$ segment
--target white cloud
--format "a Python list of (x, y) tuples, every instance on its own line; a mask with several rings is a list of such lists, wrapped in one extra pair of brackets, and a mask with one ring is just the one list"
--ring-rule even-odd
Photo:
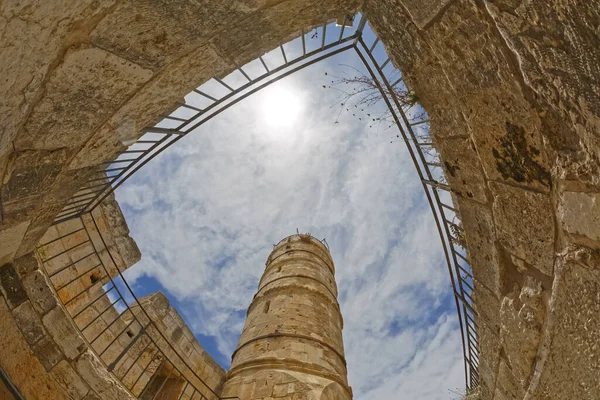
[(451, 399), (448, 390), (463, 386), (460, 336), (450, 300), (450, 285), (435, 225), (411, 161), (402, 143), (390, 144), (388, 131), (375, 135), (350, 116), (334, 125), (336, 110), (328, 107), (335, 102), (335, 92), (321, 88), (324, 71), (341, 62), (339, 57), (327, 64), (316, 65), (276, 84), (298, 93), (305, 105), (293, 127), (264, 124), (261, 96), (273, 95), (269, 88), (238, 104), (174, 146), (144, 168), (116, 192), (133, 234), (143, 253), (142, 261), (126, 273), (132, 281), (144, 274), (153, 277), (185, 308), (180, 310), (196, 333), (215, 337), (219, 351), (227, 360), (235, 348), (246, 312), (273, 244), (298, 229), (328, 240), (335, 261), (342, 310), (345, 322), (344, 335), (350, 382), (358, 399), (397, 398), (398, 392), (411, 399)]

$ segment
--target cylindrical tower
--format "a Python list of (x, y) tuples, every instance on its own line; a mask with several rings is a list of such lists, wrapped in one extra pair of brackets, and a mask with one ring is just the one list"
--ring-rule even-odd
[(347, 374), (342, 337), (343, 322), (337, 298), (337, 288), (334, 275), (335, 271), (332, 257), (325, 245), (308, 234), (292, 235), (281, 241), (273, 250), (267, 259), (265, 271), (260, 281), (257, 293), (248, 309), (246, 322), (237, 347), (232, 357), (232, 365), (223, 389), (222, 397), (238, 397), (242, 400), (274, 398), (278, 397), (312, 400), (352, 400), (352, 392), (347, 383)]

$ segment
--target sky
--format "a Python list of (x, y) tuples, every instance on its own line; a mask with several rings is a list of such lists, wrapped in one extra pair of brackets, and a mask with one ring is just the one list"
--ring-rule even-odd
[(364, 114), (339, 106), (339, 92), (328, 87), (333, 75), (353, 74), (351, 67), (362, 68), (355, 53), (343, 53), (300, 71), (247, 98), (193, 132), (146, 165), (115, 192), (132, 234), (142, 253), (142, 260), (125, 272), (138, 297), (161, 289), (171, 301), (212, 357), (227, 369), (245, 320), (245, 314), (258, 285), (268, 255), (277, 241), (299, 230), (327, 240), (335, 262), (349, 380), (357, 399), (455, 399), (464, 382), (460, 333), (449, 278), (433, 217), (404, 143), (394, 140), (397, 131), (382, 124), (374, 124)]

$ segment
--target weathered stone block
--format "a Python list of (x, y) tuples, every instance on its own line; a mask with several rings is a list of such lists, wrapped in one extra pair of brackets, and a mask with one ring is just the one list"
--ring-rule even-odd
[(65, 360), (61, 360), (56, 366), (54, 366), (50, 372), (53, 377), (67, 392), (72, 400), (80, 400), (90, 391), (86, 384), (73, 369), (69, 363)]
[(130, 101), (123, 107), (88, 141), (74, 158), (69, 167), (73, 169), (97, 164), (112, 158), (117, 152), (126, 149), (121, 143), (139, 137), (141, 129), (153, 123), (160, 114), (173, 107), (176, 101), (180, 100), (192, 90), (212, 77), (232, 68), (219, 57), (211, 46), (203, 46), (182, 57), (169, 65), (136, 93)]
[(76, 363), (76, 369), (79, 375), (90, 387), (94, 392), (104, 399), (134, 399), (109, 373), (98, 358), (89, 350), (80, 356)]
[(497, 296), (501, 297), (501, 289), (502, 285), (501, 278), (503, 271), (495, 244), (496, 238), (492, 213), (489, 207), (484, 206), (472, 201), (464, 200), (459, 200), (459, 208), (466, 239), (467, 245), (468, 258), (472, 268), (475, 279), (490, 290)]
[(552, 320), (551, 328), (548, 334), (551, 345), (548, 350), (548, 354), (542, 369), (537, 372), (541, 374), (537, 388), (532, 394), (531, 399), (575, 399), (588, 400), (597, 399), (600, 388), (600, 347), (598, 341), (600, 334), (600, 270), (597, 265), (592, 269), (576, 264), (567, 263), (558, 278), (550, 304), (549, 316)]
[(35, 271), (39, 269), (39, 263), (34, 253), (32, 252), (18, 258), (14, 261), (15, 268), (17, 272), (22, 279)]
[(501, 328), (500, 335), (502, 346), (518, 384), (524, 389), (528, 386), (533, 370), (536, 356), (541, 338), (543, 325), (546, 317), (546, 310), (541, 283), (528, 276), (521, 290), (517, 288), (507, 296), (503, 298), (500, 313)]
[(8, 263), (0, 267), (0, 290), (2, 294), (11, 308), (14, 308), (29, 299), (22, 284), (20, 278), (16, 272), (13, 264)]
[(34, 344), (40, 340), (45, 335), (45, 331), (38, 315), (35, 311), (30, 301), (26, 301), (14, 309), (13, 313), (15, 320), (27, 342), (30, 344)]
[(482, 203), (487, 203), (485, 178), (481, 164), (477, 153), (471, 139), (459, 138), (436, 140), (436, 147), (443, 162), (446, 177), (453, 191), (457, 196), (476, 200)]
[(28, 296), (37, 312), (44, 315), (57, 306), (57, 299), (51, 288), (51, 284), (43, 271), (37, 270), (23, 278), (23, 286), (27, 292)]
[(492, 370), (488, 365), (485, 359), (479, 361), (479, 366), (478, 370), (479, 378), (479, 387), (482, 399), (492, 399), (495, 388), (497, 371)]
[[(296, 36), (303, 27), (306, 33), (308, 28), (323, 24), (330, 19), (358, 9), (363, 3), (355, 0), (335, 0), (324, 2), (317, 2), (310, 0), (300, 0), (292, 2), (279, 2), (248, 15), (248, 17), (238, 22), (233, 29), (228, 30), (226, 35), (216, 35), (212, 38), (211, 43), (222, 58), (228, 61), (235, 60), (238, 64), (243, 65), (259, 56)], [(286, 23), (280, 23), (285, 19)]]
[(494, 196), (493, 213), (497, 228), (496, 233), (502, 245), (510, 252), (514, 254), (545, 274), (552, 276), (554, 257), (554, 236), (555, 232), (554, 219), (554, 210), (550, 196), (490, 181), (490, 188)]
[(451, 0), (402, 0), (403, 5), (410, 14), (415, 24), (421, 29), (422, 29), (442, 11)]
[(494, 395), (494, 400), (522, 400), (525, 394), (525, 390), (514, 376), (512, 372), (503, 359), (500, 363), (496, 383), (496, 389)]
[(60, 350), (52, 338), (46, 335), (39, 341), (34, 345), (31, 348), (34, 354), (47, 371), (50, 371), (60, 360), (64, 359), (64, 354)]
[(5, 184), (2, 188), (2, 198), (3, 204), (11, 205), (11, 202), (17, 202), (14, 213), (10, 208), (11, 214), (16, 214), (15, 219), (23, 217), (16, 211), (22, 208), (19, 203), (21, 203), (23, 198), (40, 197), (47, 193), (50, 189), (63, 168), (64, 163), (72, 156), (72, 152), (67, 149), (47, 150), (32, 150), (29, 149), (13, 153), (8, 177), (5, 177)]
[(600, 193), (564, 192), (561, 197), (560, 206), (560, 213), (564, 229), (571, 233), (582, 235), (595, 240), (600, 240)]
[(33, 348), (29, 346), (22, 336), (4, 299), (0, 297), (0, 357), (3, 371), (9, 376), (12, 381), (19, 389), (24, 398), (31, 399), (40, 399), (67, 400), (68, 398), (64, 392), (48, 375), (44, 367), (36, 357), (32, 353), (36, 348), (44, 339), (40, 340)]
[(45, 327), (67, 358), (74, 359), (86, 348), (82, 338), (80, 336), (78, 329), (73, 326), (73, 322), (63, 309), (61, 306), (57, 306), (42, 318), (43, 323)]
[(0, 264), (10, 262), (13, 258), (19, 247), (30, 224), (30, 221), (25, 221), (11, 227), (3, 227), (0, 231)]
[(474, 306), (478, 314), (476, 320), (479, 327), (486, 326), (494, 332), (499, 332), (500, 327), (499, 318), (500, 302), (496, 296), (488, 289), (482, 285), (476, 280), (474, 280), (474, 290), (473, 294), (474, 300)]
[(45, 95), (36, 105), (24, 128), (26, 130), (16, 139), (16, 148), (21, 149), (33, 148), (40, 149), (53, 149), (65, 147), (75, 147), (84, 143), (91, 135), (96, 127), (107, 118), (138, 88), (152, 76), (152, 72), (106, 51), (96, 48), (73, 49), (66, 54), (62, 62), (54, 71), (47, 85)]
[(498, 371), (498, 366), (500, 350), (500, 338), (498, 333), (486, 326), (480, 326), (477, 332), (478, 333), (479, 353), (479, 360), (484, 359), (492, 371)]

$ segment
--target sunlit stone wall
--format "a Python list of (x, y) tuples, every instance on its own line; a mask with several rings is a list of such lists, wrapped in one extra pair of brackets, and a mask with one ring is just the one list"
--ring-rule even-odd
[(232, 363), (223, 391), (223, 396), (238, 396), (241, 400), (252, 399), (292, 398), (300, 400), (325, 399), (351, 400), (352, 393), (347, 383), (347, 373), (342, 336), (343, 321), (337, 300), (337, 288), (334, 275), (335, 271), (332, 258), (324, 245), (309, 235), (295, 235), (277, 245), (267, 259), (265, 271), (260, 281), (257, 293), (248, 309), (246, 322), (232, 359)]
[[(242, 64), (282, 43), (301, 30), (361, 7), (411, 88), (430, 115), (432, 132), (461, 214), (475, 277), (480, 343), (480, 372), (483, 398), (595, 399), (600, 391), (599, 347), (600, 237), (600, 100), (600, 12), (595, 1), (561, 0), (377, 0), (359, 1), (327, 0), (276, 1), (214, 1), (208, 6), (191, 2), (91, 0), (47, 2), (32, 0), (0, 3), (0, 111), (0, 265), (17, 259), (16, 266), (25, 261), (64, 204), (90, 173), (92, 167), (112, 158), (132, 138), (185, 94), (214, 75), (224, 74), (233, 69), (233, 60)], [(26, 348), (6, 339), (12, 355), (3, 359), (12, 362), (27, 353)], [(2, 333), (18, 332), (8, 316), (2, 322)], [(28, 366), (34, 380), (41, 379), (43, 367)], [(15, 307), (8, 294), (4, 294), (3, 307), (7, 312)], [(21, 278), (5, 269), (8, 287)]]
[(431, 130), (462, 218), (475, 279), (476, 308), (479, 313), (480, 378), (482, 399), (597, 399), (600, 393), (599, 342), (600, 334), (600, 194), (600, 9), (597, 2), (524, 0), (520, 1), (492, 0), (378, 0), (366, 2), (365, 11), (391, 57), (429, 115)]

